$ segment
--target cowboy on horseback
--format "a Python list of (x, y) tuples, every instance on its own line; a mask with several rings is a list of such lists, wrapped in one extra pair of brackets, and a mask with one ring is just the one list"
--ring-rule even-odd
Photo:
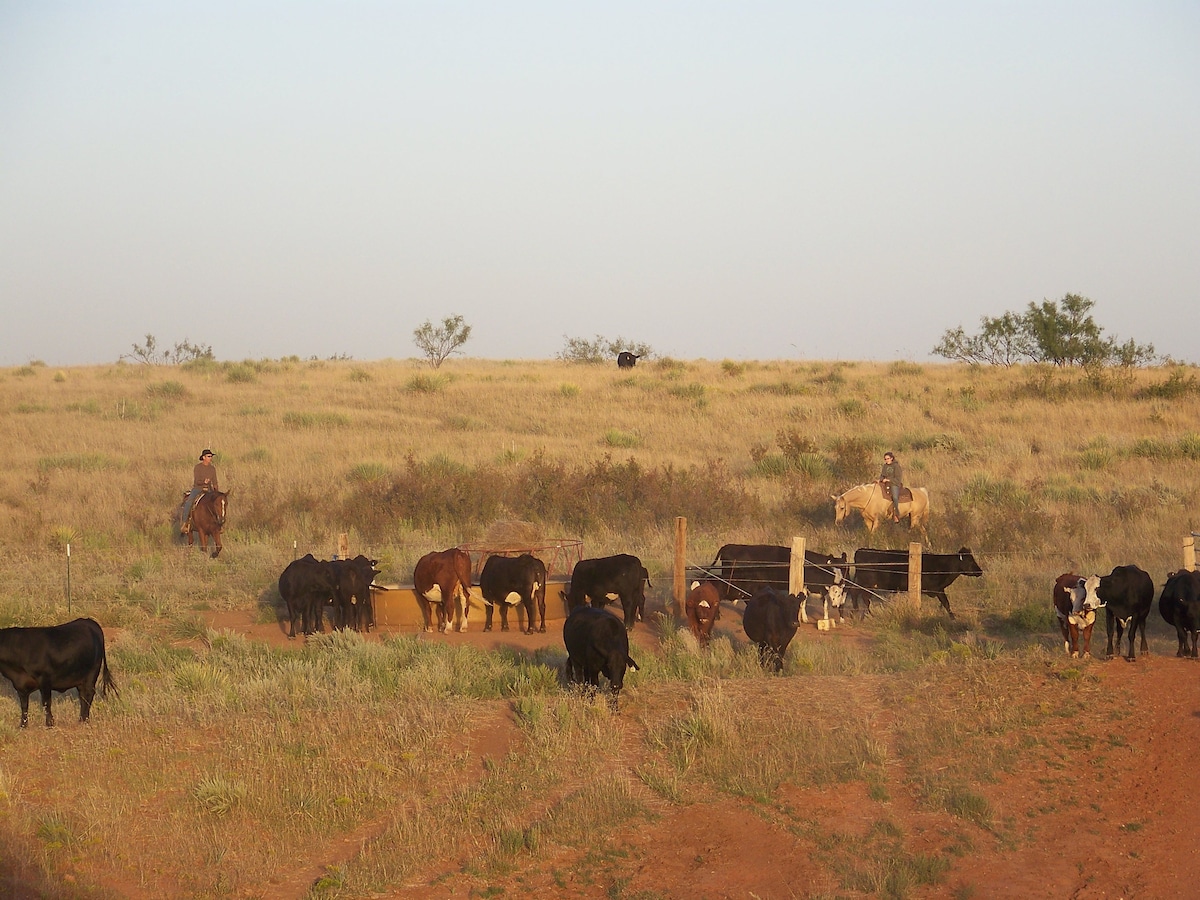
[(181, 535), (187, 535), (191, 529), (191, 514), (196, 500), (206, 492), (219, 490), (216, 470), (212, 463), (213, 452), (206, 448), (202, 452), (193, 471), (193, 487), (184, 502), (183, 512), (181, 518)]
[(884, 454), (881, 472), (878, 480), (885, 492), (889, 491), (892, 502), (892, 520), (895, 524), (900, 522), (899, 511), (899, 505), (901, 493), (903, 486), (903, 473), (901, 465), (896, 461), (894, 453), (889, 451)]

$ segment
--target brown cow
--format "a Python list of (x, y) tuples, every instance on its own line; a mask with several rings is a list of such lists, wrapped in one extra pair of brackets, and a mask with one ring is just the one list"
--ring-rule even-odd
[(715, 620), (719, 618), (721, 593), (716, 583), (709, 581), (694, 581), (687, 596), (685, 610), (690, 629), (702, 648), (708, 646)]
[(1100, 580), (1098, 576), (1083, 577), (1073, 573), (1064, 573), (1057, 578), (1053, 590), (1053, 604), (1064, 639), (1064, 650), (1073, 658), (1080, 658), (1080, 634), (1083, 638), (1082, 657), (1090, 660), (1090, 643), (1096, 617), (1096, 610), (1103, 605), (1097, 595), (1097, 590)]
[(450, 548), (440, 552), (431, 552), (419, 559), (414, 572), (414, 588), (423, 614), (425, 632), (433, 632), (431, 604), (437, 604), (438, 631), (449, 632), (454, 625), (456, 601), (461, 607), (461, 619), (458, 631), (467, 631), (471, 583), (471, 563), (469, 554), (458, 548)]

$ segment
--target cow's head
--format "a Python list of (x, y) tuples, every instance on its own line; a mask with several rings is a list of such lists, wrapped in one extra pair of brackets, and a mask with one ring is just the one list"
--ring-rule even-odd
[(1100, 581), (1099, 576), (1093, 575), (1086, 578), (1080, 577), (1076, 583), (1070, 586), (1070, 592), (1072, 603), (1072, 611), (1075, 615), (1093, 613), (1104, 606), (1097, 593)]
[[(846, 593), (845, 586), (838, 577), (834, 584), (830, 586), (826, 593), (826, 600), (830, 606), (840, 609), (845, 604)], [(839, 571), (838, 576), (841, 576)]]
[(983, 571), (976, 561), (970, 548), (966, 547), (961, 547), (957, 555), (960, 565), (960, 574), (975, 577), (981, 576)]

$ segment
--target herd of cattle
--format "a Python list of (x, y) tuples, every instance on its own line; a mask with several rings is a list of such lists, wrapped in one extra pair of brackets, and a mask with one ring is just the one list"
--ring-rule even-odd
[[(691, 586), (685, 605), (687, 623), (702, 647), (707, 646), (723, 601), (746, 602), (741, 623), (748, 638), (757, 646), (762, 663), (780, 671), (788, 647), (800, 624), (808, 622), (806, 605), (810, 592), (822, 599), (824, 620), (834, 611), (840, 620), (847, 600), (865, 616), (873, 597), (908, 590), (908, 552), (860, 548), (852, 559), (806, 550), (803, 567), (803, 591), (789, 593), (791, 549), (783, 546), (727, 544)], [(608, 680), (614, 706), (628, 669), (638, 667), (629, 654), (629, 633), (643, 617), (649, 574), (637, 556), (622, 554), (578, 561), (561, 596), (568, 612), (563, 631), (569, 680), (599, 688), (601, 674)], [(79, 689), (81, 721), (87, 721), (99, 681), (101, 696), (118, 689), (107, 667), (103, 630), (93, 619), (77, 619), (58, 626), (0, 628), (0, 673), (12, 683), (20, 701), (21, 727), (27, 726), (29, 694), (40, 690), (47, 726), (53, 725), (51, 693)], [(1135, 660), (1135, 638), (1140, 633), (1140, 650), (1147, 653), (1146, 622), (1153, 605), (1154, 585), (1151, 576), (1135, 565), (1124, 565), (1103, 576), (1059, 575), (1052, 589), (1052, 600), (1067, 654), (1089, 658), (1092, 632), (1099, 609), (1105, 609), (1108, 635), (1107, 657), (1119, 652), (1123, 635), (1128, 632), (1127, 660)], [(366, 631), (374, 626), (371, 586), (379, 572), (376, 561), (361, 555), (353, 559), (321, 561), (309, 554), (289, 564), (279, 578), (278, 589), (287, 609), (290, 639), (295, 637), (297, 618), (305, 635), (322, 631), (327, 608), (334, 627)], [(485, 632), (493, 628), (493, 610), (499, 606), (502, 631), (507, 631), (509, 607), (522, 607), (528, 634), (546, 631), (546, 565), (528, 552), (517, 557), (487, 556), (477, 585), (485, 613)], [(414, 585), (426, 631), (466, 631), (472, 603), (472, 563), (467, 551), (454, 548), (424, 555), (414, 569)], [(1200, 571), (1170, 572), (1159, 598), (1160, 614), (1178, 632), (1177, 656), (1197, 658), (1200, 635)], [(976, 577), (984, 574), (969, 548), (950, 554), (921, 554), (921, 593), (936, 598), (953, 619), (946, 590), (959, 576)], [(602, 608), (615, 601), (622, 605), (623, 621)]]

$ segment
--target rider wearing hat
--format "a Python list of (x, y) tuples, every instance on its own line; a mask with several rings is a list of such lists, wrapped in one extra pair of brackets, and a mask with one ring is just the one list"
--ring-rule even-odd
[(193, 475), (193, 487), (185, 500), (181, 524), (181, 534), (188, 534), (191, 512), (197, 498), (206, 492), (219, 490), (216, 470), (212, 463), (213, 451), (207, 448), (200, 453), (199, 462), (194, 466)]

